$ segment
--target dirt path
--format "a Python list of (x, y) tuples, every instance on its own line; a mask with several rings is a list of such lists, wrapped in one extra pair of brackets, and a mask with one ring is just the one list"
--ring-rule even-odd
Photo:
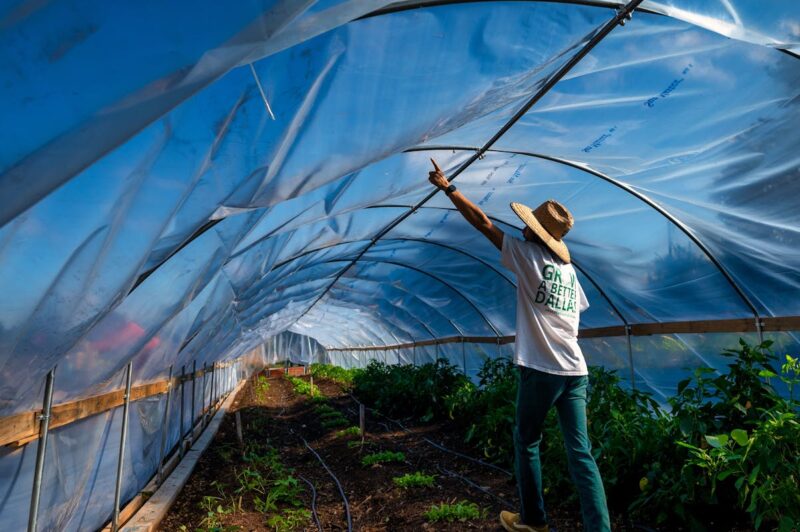
[[(335, 481), (303, 442), (303, 438), (339, 480), (349, 503), (353, 530), (366, 531), (429, 529), (434, 530), (502, 530), (496, 522), (499, 511), (516, 504), (515, 486), (510, 477), (502, 472), (436, 448), (429, 443), (447, 441), (447, 446), (458, 446), (444, 425), (404, 428), (369, 411), (364, 447), (354, 445), (361, 438), (336, 435), (341, 428), (323, 428), (318, 404), (294, 392), (289, 382), (280, 378), (269, 380), (269, 389), (257, 396), (252, 381), (244, 387), (211, 446), (204, 456), (162, 526), (162, 530), (184, 530), (208, 529), (208, 522), (202, 523), (210, 506), (199, 508), (205, 497), (219, 497), (210, 500), (223, 509), (213, 516), (222, 526), (219, 530), (270, 530), (266, 523), (267, 514), (256, 511), (252, 494), (236, 492), (242, 470), (249, 465), (242, 458), (236, 434), (234, 412), (238, 410), (242, 418), (244, 439), (248, 444), (273, 447), (283, 465), (294, 470), (293, 475), (311, 483), (316, 491), (316, 506), (322, 530), (347, 530), (345, 507)], [(464, 522), (430, 524), (424, 515), (432, 505), (459, 501), (475, 502), (484, 513), (483, 517)], [(358, 404), (333, 382), (317, 381), (319, 388), (328, 399), (325, 404), (348, 419), (345, 427), (358, 425)], [(433, 486), (404, 489), (396, 486), (392, 479), (415, 471), (437, 476)], [(394, 451), (405, 453), (405, 461), (364, 467), (361, 462), (364, 455), (381, 451)], [(550, 525), (560, 531), (581, 530), (576, 521), (555, 516)], [(311, 508), (312, 491), (303, 480), (301, 497), (307, 509)], [(313, 519), (304, 519), (298, 530), (318, 530)]]

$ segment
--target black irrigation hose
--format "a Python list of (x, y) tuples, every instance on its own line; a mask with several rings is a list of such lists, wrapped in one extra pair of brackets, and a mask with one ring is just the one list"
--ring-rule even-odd
[(314, 485), (309, 480), (302, 476), (298, 475), (298, 478), (305, 482), (311, 490), (312, 496), (311, 504), (312, 514), (314, 520), (316, 525), (319, 532), (324, 532), (317, 512), (316, 502), (317, 496), (317, 492)]
[(342, 486), (340, 482), (333, 472), (330, 469), (322, 458), (308, 443), (302, 436), (298, 435), (298, 436), (306, 447), (317, 459), (335, 482), (342, 498), (344, 504), (346, 515), (348, 532), (352, 532), (352, 521), (349, 503)]
[(515, 504), (503, 498), (496, 495), (487, 489), (479, 485), (467, 477), (455, 472), (439, 466), (437, 466), (440, 472), (446, 475), (460, 480), (477, 490), (493, 498), (508, 508), (513, 508), (517, 506)]
[(440, 450), (460, 457), (500, 472), (508, 476), (513, 476), (511, 472), (500, 467), (462, 453), (447, 448), (434, 442), (426, 437), (422, 439), (429, 444)]
[[(422, 440), (434, 447), (444, 452), (446, 452), (481, 465), (495, 470), (509, 476), (514, 476), (511, 472), (500, 467), (457, 451), (452, 450), (434, 442), (427, 437), (423, 437)], [(410, 432), (411, 431), (399, 421), (393, 419), (370, 407), (364, 407), (374, 412), (400, 427), (400, 428), (406, 432)], [(349, 394), (351, 398), (359, 404), (362, 404), (353, 394)]]

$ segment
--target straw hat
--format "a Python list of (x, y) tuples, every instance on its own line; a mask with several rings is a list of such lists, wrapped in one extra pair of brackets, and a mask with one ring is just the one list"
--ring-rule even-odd
[(516, 215), (562, 260), (567, 263), (571, 263), (569, 251), (562, 239), (573, 226), (574, 220), (570, 212), (562, 205), (554, 200), (547, 200), (534, 210), (527, 206), (520, 203), (513, 202), (509, 205)]

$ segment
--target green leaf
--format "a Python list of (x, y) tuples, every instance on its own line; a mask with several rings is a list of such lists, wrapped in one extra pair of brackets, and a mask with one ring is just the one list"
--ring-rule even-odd
[(729, 476), (735, 472), (736, 471), (732, 469), (728, 469), (724, 471), (723, 471), (718, 474), (717, 479), (720, 481), (722, 481), (729, 477)]
[(721, 434), (717, 436), (705, 435), (705, 438), (709, 445), (715, 448), (719, 448), (723, 447), (727, 444), (729, 437), (725, 434)]
[(759, 376), (765, 378), (772, 378), (777, 377), (777, 374), (769, 370), (763, 369), (759, 371)]
[(795, 526), (792, 518), (788, 516), (783, 516), (780, 520), (778, 530), (780, 532), (791, 532)]
[(734, 441), (741, 446), (746, 445), (749, 439), (746, 431), (742, 429), (733, 429), (730, 434)]
[(760, 465), (756, 465), (752, 471), (751, 472), (748, 478), (748, 484), (753, 485), (759, 473), (760, 469)]

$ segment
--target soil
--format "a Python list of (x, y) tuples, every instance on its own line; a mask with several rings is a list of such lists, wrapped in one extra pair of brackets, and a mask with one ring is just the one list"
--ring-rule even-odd
[[(336, 436), (337, 429), (324, 430), (309, 398), (294, 393), (290, 383), (282, 378), (271, 378), (266, 394), (256, 398), (252, 380), (243, 387), (209, 448), (204, 455), (161, 526), (162, 530), (203, 530), (205, 511), (198, 507), (205, 495), (222, 496), (221, 504), (228, 504), (238, 484), (235, 473), (245, 467), (237, 437), (234, 412), (239, 411), (242, 420), (244, 441), (267, 442), (279, 451), (281, 462), (294, 470), (294, 476), (306, 479), (315, 486), (317, 512), (323, 530), (347, 530), (344, 504), (335, 482), (313, 454), (305, 447), (302, 438), (317, 452), (342, 485), (350, 506), (353, 530), (366, 531), (425, 530), (502, 530), (497, 521), (500, 510), (517, 508), (516, 487), (509, 474), (435, 447), (429, 442), (444, 442), (448, 449), (469, 455), (474, 453), (464, 447), (446, 424), (402, 427), (372, 411), (367, 410), (365, 443), (363, 447), (349, 448), (347, 442), (361, 438)], [(464, 522), (429, 523), (424, 514), (433, 504), (467, 501), (475, 503), (484, 511), (484, 517)], [(270, 530), (266, 523), (268, 515), (256, 511), (252, 500), (245, 493), (239, 509), (220, 518), (225, 530)], [(354, 425), (358, 425), (358, 403), (335, 383), (317, 378), (314, 382), (328, 399), (328, 405), (338, 410)], [(394, 485), (393, 478), (418, 471), (437, 476), (434, 487), (403, 489)], [(404, 452), (406, 461), (365, 467), (360, 463), (364, 454), (386, 450)], [(579, 518), (551, 515), (550, 529), (561, 531), (582, 530)], [(307, 508), (311, 510), (311, 491), (304, 483)], [(299, 529), (315, 531), (317, 527), (312, 519)], [(616, 522), (613, 529), (624, 530), (622, 523)], [(573, 516), (580, 516), (577, 507)]]

